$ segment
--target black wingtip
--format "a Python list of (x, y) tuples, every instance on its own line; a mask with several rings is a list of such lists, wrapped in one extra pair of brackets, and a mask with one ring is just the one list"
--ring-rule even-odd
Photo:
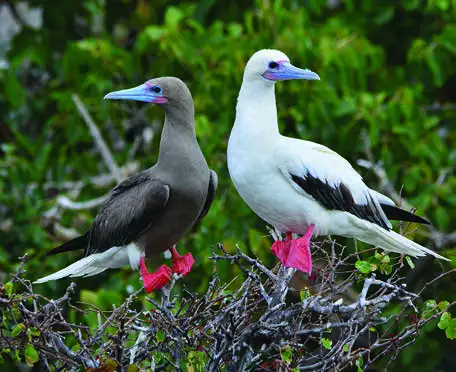
[(49, 256), (61, 253), (66, 252), (77, 250), (86, 248), (85, 247), (86, 237), (87, 236), (83, 235), (69, 241), (53, 249), (46, 254), (46, 256)]
[(381, 204), (382, 209), (387, 217), (388, 219), (395, 220), (418, 223), (426, 225), (431, 225), (431, 223), (425, 219), (416, 215), (399, 208), (398, 207), (385, 204)]

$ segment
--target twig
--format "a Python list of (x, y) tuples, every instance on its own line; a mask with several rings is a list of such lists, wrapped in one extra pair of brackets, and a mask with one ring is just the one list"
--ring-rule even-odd
[(94, 139), (97, 146), (108, 168), (119, 184), (123, 179), (116, 163), (97, 126), (86, 109), (83, 103), (77, 95), (73, 93), (72, 99), (76, 106), (80, 114), (89, 128), (91, 134)]
[(75, 202), (71, 200), (67, 197), (62, 195), (57, 198), (57, 205), (65, 209), (76, 210), (82, 210), (94, 208), (100, 206), (105, 200), (107, 196), (106, 195), (93, 199), (83, 202)]
[[(310, 287), (303, 299), (297, 298), (289, 285), (294, 270), (279, 266), (278, 270), (270, 271), (256, 257), (251, 257), (239, 250), (232, 254), (219, 245), (220, 255), (213, 255), (213, 260), (217, 263), (223, 260), (240, 270), (245, 276), (239, 287), (232, 282), (223, 285), (215, 273), (204, 294), (192, 293), (185, 289), (179, 292), (175, 291), (177, 276), (159, 293), (146, 298), (154, 307), (146, 311), (141, 305), (140, 296), (144, 293), (142, 287), (108, 312), (90, 304), (71, 304), (69, 300), (74, 290), (74, 284), (70, 285), (63, 296), (54, 301), (35, 294), (31, 285), (24, 277), (26, 259), (22, 258), (18, 272), (13, 276), (14, 288), (0, 291), (0, 304), (9, 320), (0, 327), (0, 350), (23, 353), (25, 345), (31, 342), (39, 352), (43, 368), (59, 370), (103, 367), (106, 359), (116, 359), (118, 370), (126, 370), (133, 363), (141, 369), (178, 369), (183, 360), (192, 360), (195, 370), (218, 371), (277, 369), (274, 361), (281, 360), (283, 370), (294, 369), (328, 371), (345, 369), (363, 355), (366, 367), (371, 366), (388, 353), (393, 357), (421, 337), (421, 330), (430, 319), (436, 319), (444, 312), (436, 306), (425, 318), (420, 314), (423, 290), (447, 276), (456, 273), (456, 269), (441, 274), (423, 286), (418, 295), (406, 289), (403, 278), (395, 268), (402, 265), (402, 260), (391, 259), (390, 265), (396, 266), (386, 281), (372, 275), (363, 278), (354, 268), (356, 254), (343, 256), (335, 253), (335, 242), (329, 241), (323, 247), (331, 252), (318, 258), (321, 275), (326, 277), (316, 286)], [(360, 287), (360, 293), (351, 300), (345, 296), (344, 302), (337, 299), (348, 287)], [(98, 319), (98, 326), (69, 322), (75, 316)], [(79, 351), (74, 351), (65, 344), (67, 335), (73, 335)], [(293, 357), (285, 363), (280, 357), (287, 348)], [(393, 304), (400, 304), (399, 310), (392, 306), (387, 314), (383, 309)], [(316, 255), (324, 248), (317, 243), (314, 251)], [(75, 313), (68, 317), (65, 307)], [(417, 318), (410, 322), (410, 313)], [(390, 333), (397, 329), (396, 335)], [(328, 349), (329, 339), (332, 343)]]

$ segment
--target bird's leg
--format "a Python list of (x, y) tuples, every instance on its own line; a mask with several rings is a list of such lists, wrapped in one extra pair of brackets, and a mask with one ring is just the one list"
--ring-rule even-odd
[(145, 262), (144, 256), (143, 255), (140, 260), (140, 274), (143, 281), (144, 287), (147, 293), (150, 293), (161, 288), (167, 284), (171, 279), (171, 269), (165, 265), (161, 265), (158, 270), (152, 273), (148, 272)]
[(192, 267), (195, 262), (195, 261), (191, 253), (189, 252), (182, 256), (178, 253), (174, 245), (170, 250), (172, 256), (172, 260), (173, 264), (172, 269), (173, 273), (175, 273), (184, 276), (186, 275), (190, 272)]
[(277, 240), (270, 249), (286, 268), (294, 268), (309, 274), (312, 272), (312, 263), (310, 249), (310, 240), (312, 236), (314, 225), (310, 225), (305, 234), (300, 238), (292, 240), (291, 237), (291, 233), (287, 233), (286, 241), (282, 242)]

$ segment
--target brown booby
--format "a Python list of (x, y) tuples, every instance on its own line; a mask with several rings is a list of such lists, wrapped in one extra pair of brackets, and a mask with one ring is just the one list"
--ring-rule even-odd
[[(140, 274), (147, 292), (151, 292), (164, 286), (171, 279), (171, 272), (184, 276), (189, 273), (194, 262), (191, 252), (180, 257), (174, 245), (197, 223), (206, 215), (214, 199), (217, 187), (217, 174), (209, 168), (196, 139), (193, 101), (190, 91), (182, 81), (173, 77), (163, 77), (150, 80), (137, 87), (109, 93), (103, 98), (110, 99), (132, 100), (155, 103), (163, 108), (166, 114), (161, 139), (158, 161), (154, 166), (123, 181), (111, 191), (91, 226), (84, 235), (67, 242), (49, 252), (48, 255), (80, 249), (85, 249), (85, 257), (58, 272), (35, 281), (39, 283), (66, 277), (91, 276), (110, 268), (118, 268), (129, 264), (134, 269), (140, 268)], [(154, 273), (148, 273), (144, 259), (163, 252), (171, 250), (173, 264), (171, 269), (164, 264)]]

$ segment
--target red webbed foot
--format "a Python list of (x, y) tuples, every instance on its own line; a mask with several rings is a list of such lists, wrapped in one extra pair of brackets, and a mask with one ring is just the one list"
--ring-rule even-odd
[(294, 268), (306, 273), (311, 274), (312, 270), (312, 263), (310, 249), (310, 240), (312, 236), (314, 225), (311, 225), (302, 237), (291, 241), (291, 233), (287, 233), (287, 237), (285, 241), (276, 241), (271, 248), (271, 250), (285, 267), (290, 268)]
[(289, 254), (290, 249), (292, 240), (292, 233), (287, 231), (285, 241), (279, 240), (275, 241), (271, 247), (271, 250), (274, 255), (278, 258), (280, 262), (285, 265), (285, 263)]
[(190, 272), (195, 261), (191, 253), (189, 252), (182, 256), (178, 253), (175, 247), (172, 247), (170, 250), (172, 257), (173, 266), (172, 267), (172, 272), (180, 275), (185, 276)]
[(143, 281), (144, 287), (147, 293), (150, 293), (163, 287), (171, 280), (171, 270), (168, 266), (164, 265), (160, 266), (157, 271), (153, 272), (154, 273), (149, 273), (145, 264), (144, 256), (140, 258), (140, 271), (141, 277)]

